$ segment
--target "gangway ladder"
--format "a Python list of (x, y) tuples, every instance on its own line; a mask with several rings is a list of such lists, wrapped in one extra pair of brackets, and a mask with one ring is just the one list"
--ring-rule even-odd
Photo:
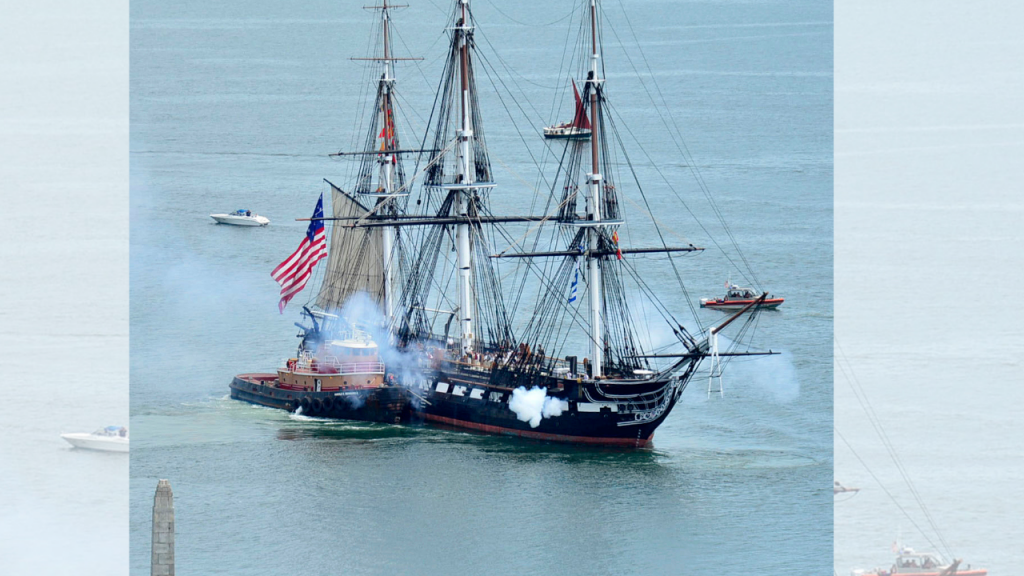
[[(724, 398), (723, 369), (718, 347), (718, 337), (716, 331), (711, 331), (709, 339), (709, 349), (710, 366), (707, 395), (709, 400), (713, 392), (719, 392), (720, 398)], [(714, 382), (717, 377), (717, 389), (714, 388)]]

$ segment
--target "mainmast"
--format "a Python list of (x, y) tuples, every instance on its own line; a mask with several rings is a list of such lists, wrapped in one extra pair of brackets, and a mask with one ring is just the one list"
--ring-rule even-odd
[(604, 338), (601, 323), (602, 291), (598, 243), (602, 227), (600, 192), (602, 179), (599, 162), (599, 112), (600, 100), (598, 93), (600, 83), (598, 62), (599, 58), (596, 16), (596, 0), (590, 0), (592, 43), (591, 68), (587, 81), (590, 85), (591, 113), (591, 137), (592, 171), (588, 176), (590, 193), (587, 205), (587, 218), (590, 222), (587, 229), (588, 245), (587, 252), (591, 339), (591, 353), (594, 378), (602, 375), (604, 347)]
[[(460, 62), (461, 100), (461, 113), (460, 128), (457, 134), (458, 140), (457, 174), (455, 192), (455, 205), (458, 216), (468, 218), (470, 201), (475, 190), (472, 186), (475, 176), (471, 142), (473, 133), (469, 87), (468, 65), (469, 37), (472, 29), (467, 18), (467, 7), (469, 0), (460, 0), (461, 16), (455, 27), (458, 43)], [(456, 225), (456, 244), (459, 273), (459, 315), (461, 331), (461, 349), (463, 353), (472, 352), (474, 345), (473, 321), (474, 309), (474, 298), (472, 280), (472, 256), (470, 242), (470, 226), (467, 222)]]

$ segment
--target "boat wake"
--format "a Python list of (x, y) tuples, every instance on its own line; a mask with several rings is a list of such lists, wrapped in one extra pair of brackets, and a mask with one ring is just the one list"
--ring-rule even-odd
[(307, 422), (313, 422), (335, 424), (339, 422), (337, 419), (309, 416), (302, 414), (302, 408), (300, 407), (297, 411), (288, 414), (289, 419), (296, 421)]

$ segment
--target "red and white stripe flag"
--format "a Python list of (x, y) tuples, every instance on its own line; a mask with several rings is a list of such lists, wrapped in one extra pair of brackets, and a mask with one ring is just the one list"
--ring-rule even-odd
[(323, 197), (322, 193), (316, 205), (310, 224), (304, 238), (295, 252), (273, 270), (271, 274), (275, 281), (281, 286), (279, 310), (282, 314), (287, 303), (299, 292), (304, 288), (316, 264), (327, 255), (325, 227), (323, 223)]

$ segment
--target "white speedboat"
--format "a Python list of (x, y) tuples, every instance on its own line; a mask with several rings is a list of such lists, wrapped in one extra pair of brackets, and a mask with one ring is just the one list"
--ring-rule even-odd
[(227, 224), (241, 226), (264, 226), (268, 225), (270, 221), (266, 217), (260, 216), (248, 210), (241, 209), (229, 214), (210, 214), (211, 218), (221, 224)]
[(108, 426), (90, 433), (71, 433), (61, 434), (61, 437), (75, 447), (78, 448), (112, 452), (129, 452), (129, 440), (127, 428), (119, 426)]

